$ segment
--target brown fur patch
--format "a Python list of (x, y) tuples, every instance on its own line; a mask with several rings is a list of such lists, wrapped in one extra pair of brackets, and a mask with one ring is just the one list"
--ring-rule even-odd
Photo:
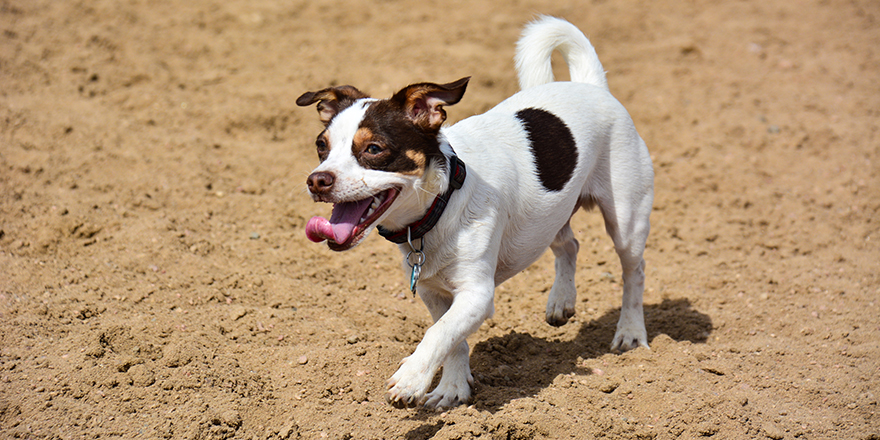
[(426, 163), (426, 158), (424, 153), (419, 151), (411, 150), (407, 150), (405, 154), (409, 158), (416, 163), (417, 167), (424, 171)]
[[(406, 116), (405, 110), (401, 104), (392, 100), (383, 100), (372, 104), (367, 110), (354, 139), (352, 151), (359, 163), (366, 168), (403, 174), (421, 176), (434, 161), (444, 161), (444, 157), (440, 151), (437, 132), (423, 129)], [(372, 155), (370, 145), (376, 145), (382, 151)]]
[(360, 127), (356, 132), (353, 138), (352, 150), (353, 154), (357, 157), (366, 147), (369, 143), (373, 141), (373, 134), (371, 130), (364, 127)]

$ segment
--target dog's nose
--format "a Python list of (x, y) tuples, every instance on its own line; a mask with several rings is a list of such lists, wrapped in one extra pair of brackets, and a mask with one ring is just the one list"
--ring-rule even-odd
[(315, 172), (310, 175), (307, 180), (307, 185), (310, 192), (314, 194), (323, 194), (328, 192), (332, 188), (335, 178), (334, 174), (327, 172)]

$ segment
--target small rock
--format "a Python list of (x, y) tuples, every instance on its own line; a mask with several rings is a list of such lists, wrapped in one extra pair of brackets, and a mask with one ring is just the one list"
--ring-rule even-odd
[(774, 424), (770, 422), (766, 422), (762, 427), (766, 436), (771, 439), (775, 440), (779, 440), (784, 438), (784, 432)]
[(307, 364), (308, 362), (308, 357), (305, 355), (301, 355), (297, 360), (298, 364), (303, 365)]
[(152, 370), (143, 364), (137, 364), (128, 369), (128, 373), (133, 385), (139, 387), (147, 387), (155, 383), (155, 376)]
[(230, 308), (229, 317), (232, 321), (236, 321), (240, 319), (246, 315), (248, 311), (245, 307), (241, 306), (234, 306)]
[(617, 381), (607, 380), (602, 384), (599, 388), (600, 391), (607, 394), (612, 392), (616, 390), (619, 386), (620, 385)]

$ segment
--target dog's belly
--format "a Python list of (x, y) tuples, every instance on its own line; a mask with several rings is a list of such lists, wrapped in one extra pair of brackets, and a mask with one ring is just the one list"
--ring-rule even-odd
[(540, 252), (535, 252), (527, 258), (517, 258), (516, 261), (511, 261), (507, 260), (500, 255), (496, 268), (495, 277), (495, 285), (497, 286), (521, 272), (537, 260), (543, 253), (546, 249), (546, 247)]
[[(495, 276), (495, 282), (496, 286), (524, 270), (540, 258), (547, 250), (558, 232), (566, 223), (576, 203), (576, 198), (563, 206), (558, 206), (538, 215), (523, 224), (509, 225), (503, 237), (498, 255)], [(547, 214), (548, 212), (562, 215)]]

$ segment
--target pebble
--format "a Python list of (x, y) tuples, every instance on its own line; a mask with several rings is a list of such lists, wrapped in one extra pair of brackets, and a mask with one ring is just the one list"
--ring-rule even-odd
[(308, 357), (305, 355), (301, 355), (297, 360), (298, 364), (303, 365), (307, 364), (308, 362)]
[(775, 440), (784, 439), (784, 432), (773, 423), (767, 422), (762, 427), (766, 436), (771, 439)]
[(619, 386), (619, 383), (615, 381), (605, 381), (599, 388), (600, 391), (604, 393), (609, 394), (616, 390)]

